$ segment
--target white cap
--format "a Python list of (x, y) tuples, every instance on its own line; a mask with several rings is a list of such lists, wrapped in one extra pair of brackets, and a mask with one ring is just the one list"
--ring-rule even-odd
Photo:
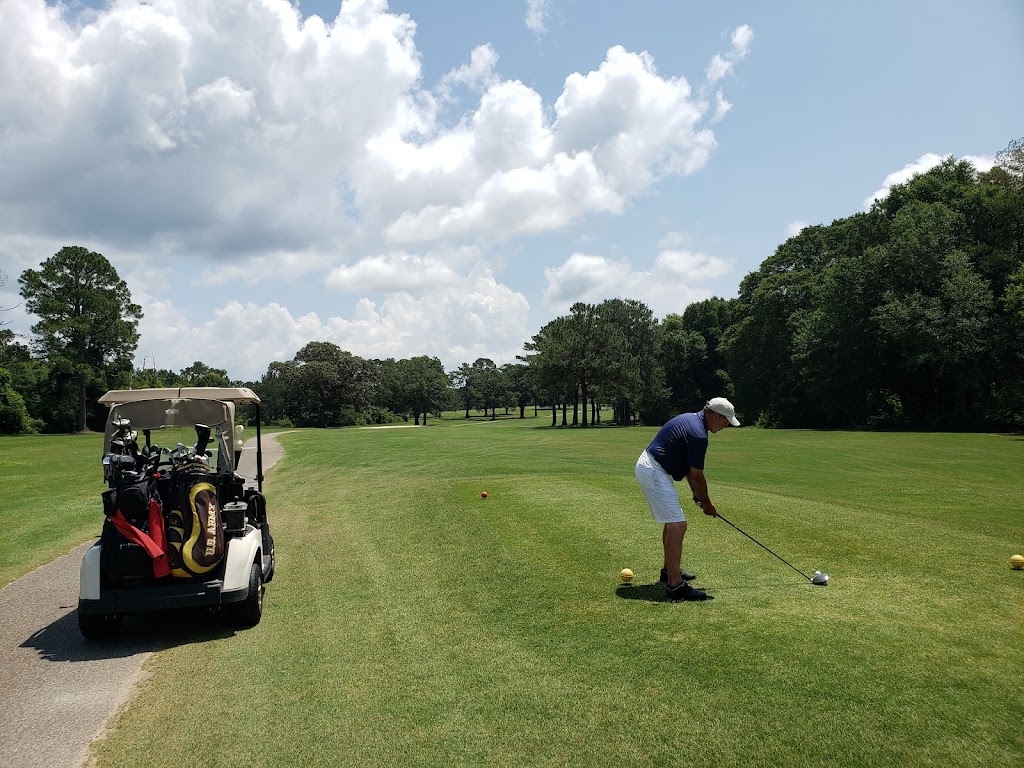
[(716, 397), (709, 400), (704, 407), (725, 417), (732, 426), (740, 426), (740, 422), (736, 419), (734, 406), (728, 399), (721, 397)]

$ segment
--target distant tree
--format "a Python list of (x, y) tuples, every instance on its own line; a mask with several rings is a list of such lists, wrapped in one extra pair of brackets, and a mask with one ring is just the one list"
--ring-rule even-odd
[(297, 424), (305, 426), (327, 427), (337, 424), (340, 414), (340, 402), (338, 398), (341, 383), (337, 369), (327, 362), (314, 359), (297, 367), (290, 396), (297, 406)]
[(540, 396), (550, 405), (552, 413), (552, 427), (557, 426), (557, 405), (562, 404), (562, 425), (567, 426), (565, 404), (568, 397), (574, 390), (575, 348), (573, 341), (570, 319), (565, 316), (561, 316), (544, 325), (524, 346), (526, 354), (520, 358), (527, 362), (534, 387)]
[(182, 370), (178, 377), (183, 386), (196, 387), (226, 387), (231, 386), (231, 381), (228, 376), (226, 370), (213, 368), (199, 361), (195, 361), (192, 365)]
[(534, 399), (532, 380), (528, 374), (528, 365), (521, 363), (510, 363), (502, 366), (501, 369), (507, 381), (512, 398), (511, 402), (518, 408), (520, 419), (525, 418), (525, 409)]
[(148, 388), (169, 388), (185, 386), (193, 386), (185, 381), (180, 373), (166, 369), (144, 368), (133, 370), (130, 387), (135, 389)]
[(363, 418), (372, 405), (378, 385), (379, 368), (376, 364), (354, 355), (329, 342), (310, 342), (300, 349), (292, 362), (294, 366), (289, 378), (288, 396), (291, 403), (289, 410), (295, 423), (313, 426), (339, 426), (350, 425)]
[(440, 412), (449, 403), (449, 380), (439, 359), (435, 357), (420, 356), (399, 361), (401, 401), (406, 407), (402, 409), (412, 413), (415, 423), (419, 425), (419, 418), (422, 414), (424, 426), (427, 422), (427, 414), (431, 412)]
[(683, 315), (671, 314), (664, 318), (659, 327), (659, 356), (662, 366), (666, 373), (666, 384), (671, 391), (670, 411), (681, 412), (690, 408), (701, 400), (702, 395), (707, 391), (703, 385), (704, 373), (707, 367), (708, 351), (707, 341), (699, 331), (686, 328)]
[(499, 404), (505, 402), (508, 391), (507, 381), (493, 361), (487, 358), (479, 358), (472, 364), (472, 373), (473, 387), (478, 394), (479, 400), (484, 409), (485, 415), (490, 411), (492, 420), (496, 418), (496, 409)]
[(62, 249), (43, 264), (40, 270), (26, 270), (19, 279), (27, 310), (41, 318), (31, 329), (38, 338), (37, 346), (41, 356), (51, 364), (51, 370), (58, 368), (70, 375), (76, 400), (74, 428), (78, 431), (86, 430), (87, 394), (90, 387), (105, 389), (107, 375), (113, 370), (130, 371), (132, 354), (138, 343), (137, 325), (143, 314), (141, 308), (133, 303), (127, 286), (110, 263), (102, 255), (77, 246), (69, 246)]
[[(4, 313), (16, 307), (0, 307), (0, 326), (8, 324), (8, 321), (4, 321), (2, 318)], [(8, 274), (4, 270), (0, 269), (0, 288), (8, 282)]]
[(1010, 142), (1007, 147), (996, 154), (995, 165), (1000, 168), (1013, 178), (1015, 179), (1017, 184), (1024, 184), (1024, 137)]
[(29, 415), (22, 396), (13, 388), (11, 376), (4, 368), (0, 367), (0, 434), (17, 434), (29, 431), (30, 427)]
[(393, 358), (382, 359), (376, 359), (372, 361), (377, 370), (376, 375), (377, 384), (374, 390), (372, 403), (374, 407), (396, 414), (404, 413), (401, 400), (402, 396), (402, 387), (398, 362)]
[[(584, 428), (588, 426), (588, 405), (591, 394), (591, 389), (595, 384), (602, 366), (601, 350), (603, 337), (601, 321), (597, 306), (578, 302), (569, 309), (567, 340), (570, 346), (568, 362), (573, 380), (571, 384), (574, 403), (572, 425), (581, 423)], [(578, 406), (581, 401), (583, 405), (582, 419), (578, 412)]]
[(623, 426), (633, 424), (637, 415), (653, 423), (662, 420), (666, 414), (669, 391), (665, 384), (665, 374), (659, 362), (658, 337), (658, 321), (646, 303), (630, 299), (609, 299), (596, 306), (596, 313), (601, 329), (601, 363), (598, 378), (602, 392), (608, 393), (615, 410), (615, 422)]
[(450, 385), (455, 392), (457, 400), (465, 411), (464, 419), (470, 419), (470, 410), (476, 406), (479, 396), (475, 386), (475, 372), (473, 366), (468, 363), (462, 363), (459, 368), (449, 374)]
[(868, 211), (823, 227), (809, 227), (784, 244), (741, 282), (735, 318), (723, 335), (722, 347), (739, 404), (762, 425), (779, 426), (972, 428), (985, 424), (1012, 424), (1024, 408), (1024, 388), (1012, 383), (1020, 379), (1022, 336), (1009, 311), (1015, 273), (1024, 258), (1020, 241), (1024, 211), (1024, 196), (1017, 191), (1011, 156), (1006, 165), (981, 174), (969, 163), (952, 158), (894, 188)]
[(282, 362), (276, 361), (269, 364), (267, 371), (254, 386), (254, 391), (261, 399), (260, 408), (261, 416), (267, 424), (278, 425), (293, 423), (293, 413), (294, 405), (292, 394), (295, 385), (297, 367), (294, 362)]

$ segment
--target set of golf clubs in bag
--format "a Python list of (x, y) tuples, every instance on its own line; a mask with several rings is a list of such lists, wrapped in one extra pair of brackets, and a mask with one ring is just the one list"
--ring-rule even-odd
[(107, 453), (103, 456), (104, 478), (110, 488), (102, 494), (105, 518), (101, 539), (101, 570), (108, 584), (118, 588), (150, 585), (163, 578), (185, 579), (206, 578), (221, 561), (225, 550), (216, 479), (210, 466), (212, 427), (196, 423), (196, 443), (191, 447), (178, 442), (173, 449), (167, 450), (151, 443), (151, 431), (144, 428), (145, 444), (140, 449), (137, 431), (128, 418), (119, 418), (111, 422), (114, 428)]

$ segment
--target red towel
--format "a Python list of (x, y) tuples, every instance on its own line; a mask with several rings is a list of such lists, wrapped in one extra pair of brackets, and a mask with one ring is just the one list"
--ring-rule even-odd
[(167, 555), (166, 537), (162, 512), (159, 505), (155, 499), (151, 499), (149, 510), (149, 535), (129, 523), (118, 508), (110, 519), (113, 524), (126, 539), (143, 547), (152, 560), (154, 576), (158, 578), (170, 575), (170, 568)]

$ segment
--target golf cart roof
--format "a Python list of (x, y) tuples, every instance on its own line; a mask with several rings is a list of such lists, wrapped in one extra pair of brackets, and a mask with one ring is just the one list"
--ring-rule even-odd
[(111, 390), (99, 398), (99, 403), (110, 406), (152, 400), (204, 400), (227, 401), (238, 403), (260, 403), (260, 399), (251, 389), (244, 387), (181, 387), (179, 388), (156, 388), (133, 390)]

